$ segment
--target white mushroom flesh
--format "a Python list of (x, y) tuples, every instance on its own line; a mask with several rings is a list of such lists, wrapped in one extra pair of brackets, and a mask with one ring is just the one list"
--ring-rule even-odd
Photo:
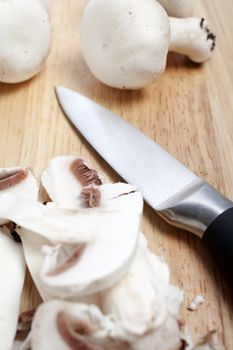
[(0, 341), (2, 350), (11, 350), (16, 332), (18, 319), (20, 308), (20, 301), (25, 275), (25, 261), (21, 244), (17, 243), (10, 237), (8, 228), (0, 228), (0, 252), (1, 256), (0, 273), (1, 284), (0, 293)]
[[(22, 239), (27, 262), (29, 263), (29, 259), (41, 261), (41, 244), (50, 246), (50, 249), (44, 250), (45, 258), (41, 275), (44, 285), (52, 296), (63, 297), (75, 294), (79, 295), (93, 293), (108, 287), (117, 282), (126, 272), (134, 256), (137, 246), (140, 218), (142, 211), (143, 200), (140, 193), (134, 190), (132, 186), (124, 184), (104, 185), (122, 189), (114, 192), (114, 197), (108, 199), (109, 204), (101, 208), (90, 208), (77, 211), (60, 208), (52, 204), (44, 205), (34, 201), (8, 194), (0, 195), (0, 217), (13, 221), (19, 225), (18, 232)], [(80, 244), (86, 245), (75, 264), (55, 275), (50, 273), (68, 259), (66, 247), (72, 247), (74, 252)], [(31, 268), (38, 268), (39, 264), (30, 264)], [(38, 251), (33, 258), (32, 251)], [(35, 276), (38, 272), (31, 274)], [(67, 259), (63, 260), (66, 254)]]
[(137, 191), (131, 192), (132, 186), (124, 184), (98, 186), (101, 194), (102, 188), (111, 187), (123, 187), (124, 191), (120, 190), (116, 196), (117, 191), (113, 191), (114, 195), (105, 205), (99, 208), (90, 209), (89, 222), (95, 216), (99, 219), (96, 222), (96, 235), (88, 244), (70, 246), (66, 245), (53, 247), (48, 247), (44, 249), (45, 259), (42, 271), (41, 278), (46, 287), (50, 292), (52, 296), (59, 297), (69, 297), (75, 294), (77, 296), (95, 293), (111, 286), (122, 278), (127, 272), (128, 268), (131, 263), (136, 251), (138, 240), (140, 218), (142, 209), (142, 200), (141, 196)]
[(10, 1), (0, 0), (0, 82), (15, 83), (24, 81), (29, 79), (40, 71), (45, 60), (47, 58), (50, 46), (51, 32), (50, 25), (47, 12), (44, 8), (38, 1), (24, 0), (12, 0)]
[(71, 208), (75, 209), (83, 207), (83, 199), (80, 195), (83, 188), (91, 184), (99, 185), (107, 181), (104, 178), (94, 170), (92, 168), (86, 161), (73, 155), (69, 155), (67, 156), (60, 156), (52, 159), (49, 164), (43, 172), (41, 178), (42, 183), (47, 192), (52, 200), (57, 204), (65, 208)]
[(166, 10), (169, 16), (178, 17), (189, 17), (191, 14), (193, 6), (193, 0), (157, 0)]
[(205, 299), (203, 295), (199, 295), (195, 296), (195, 297), (188, 306), (187, 309), (191, 311), (196, 311), (201, 304), (205, 301)]
[[(113, 315), (114, 319), (120, 322), (125, 332), (131, 334), (134, 345), (133, 349), (144, 349), (153, 350), (154, 348), (165, 349), (177, 349), (181, 343), (178, 321), (180, 306), (183, 299), (183, 293), (177, 288), (169, 284), (169, 272), (168, 267), (161, 259), (157, 257), (149, 250), (145, 237), (141, 234), (140, 242), (136, 256), (126, 276), (117, 284), (111, 288), (101, 293), (100, 300), (100, 304), (102, 309), (105, 314)], [(171, 343), (168, 342), (164, 343), (165, 338), (172, 339)]]
[(119, 329), (117, 337), (112, 333), (114, 329), (116, 330), (117, 326), (113, 320), (108, 316), (104, 316), (94, 305), (90, 306), (83, 304), (76, 304), (63, 301), (55, 300), (42, 304), (38, 309), (32, 324), (31, 341), (31, 346), (32, 350), (44, 350), (51, 349), (51, 343), (55, 349), (64, 350), (74, 350), (78, 349), (93, 350), (105, 350), (109, 349), (114, 350), (131, 350), (124, 339), (120, 339), (120, 327)]
[[(11, 193), (24, 198), (30, 198), (36, 200), (38, 196), (39, 186), (34, 176), (29, 168), (24, 169), (19, 167), (14, 167), (10, 168), (0, 168), (0, 196), (7, 193)], [(8, 221), (0, 217), (0, 225), (2, 225)]]

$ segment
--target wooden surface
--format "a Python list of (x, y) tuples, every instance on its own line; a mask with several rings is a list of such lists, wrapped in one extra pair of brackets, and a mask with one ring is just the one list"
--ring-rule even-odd
[[(58, 84), (74, 89), (110, 108), (154, 139), (171, 153), (222, 192), (233, 199), (233, 164), (232, 160), (233, 140), (233, 41), (232, 0), (195, 1), (194, 15), (206, 17), (217, 35), (217, 48), (212, 59), (202, 66), (193, 65), (183, 57), (169, 54), (166, 72), (158, 82), (142, 91), (119, 91), (103, 86), (92, 77), (81, 57), (79, 46), (79, 22), (86, 0), (55, 0), (52, 11), (53, 41), (50, 55), (42, 72), (36, 77), (28, 82), (12, 86), (0, 83), (0, 123), (1, 127), (0, 148), (0, 167), (19, 165), (32, 167), (38, 179), (42, 170), (51, 158), (57, 155), (73, 153), (90, 159), (97, 168), (114, 180), (120, 179), (74, 130), (63, 115), (57, 103), (54, 92), (54, 86)], [(218, 329), (227, 350), (233, 350), (233, 329), (232, 296), (217, 266), (208, 252), (199, 239), (187, 233), (169, 226), (158, 217), (152, 209), (145, 205), (142, 228), (149, 239), (151, 246), (155, 252), (162, 252), (171, 269), (172, 282), (185, 290), (185, 300), (182, 311), (182, 317), (191, 327), (193, 334), (201, 336), (209, 329)], [(21, 309), (31, 308), (39, 302), (39, 298), (28, 275)], [(187, 311), (186, 307), (195, 295), (200, 293), (205, 296), (206, 302), (195, 312)]]

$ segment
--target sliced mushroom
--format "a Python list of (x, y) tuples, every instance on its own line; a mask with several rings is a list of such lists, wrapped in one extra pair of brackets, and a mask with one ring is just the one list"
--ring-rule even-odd
[[(99, 309), (94, 306), (90, 306), (83, 304), (76, 304), (63, 301), (54, 300), (43, 304), (39, 307), (32, 324), (31, 341), (31, 346), (32, 350), (50, 350), (52, 345), (54, 349), (65, 350), (75, 350), (79, 349), (88, 350), (129, 350), (131, 349), (125, 339), (119, 339), (120, 328), (117, 332), (115, 322), (108, 316), (103, 316)], [(118, 336), (114, 335), (115, 330), (118, 334)]]
[[(0, 196), (0, 216), (13, 221), (20, 226), (17, 230), (21, 237), (28, 266), (43, 297), (46, 298), (47, 292), (52, 297), (66, 297), (76, 295), (91, 294), (111, 286), (124, 276), (134, 256), (137, 246), (139, 226), (143, 203), (141, 194), (128, 184), (118, 184), (114, 185), (103, 185), (103, 192), (109, 194), (103, 207), (78, 210), (71, 210), (60, 208), (53, 204), (43, 205), (34, 201), (9, 194)], [(72, 259), (73, 252), (81, 244), (86, 244), (78, 260), (74, 259), (75, 263), (64, 269), (62, 265), (67, 265), (67, 260)], [(40, 251), (43, 245), (48, 245), (51, 249), (44, 249), (45, 256), (41, 276), (43, 287), (41, 287), (41, 281), (38, 282), (38, 269), (44, 259)], [(57, 270), (58, 267), (62, 267), (59, 274), (51, 274), (51, 271)], [(71, 256), (67, 255), (68, 247), (71, 252)], [(114, 188), (110, 197), (110, 187)], [(104, 191), (107, 186), (108, 191)], [(47, 290), (43, 293), (42, 289)]]
[(83, 207), (83, 201), (80, 195), (82, 191), (82, 189), (88, 185), (94, 184), (95, 185), (99, 185), (107, 181), (103, 177), (94, 170), (91, 167), (86, 161), (73, 155), (69, 155), (67, 156), (62, 156), (56, 157), (51, 160), (49, 164), (43, 172), (41, 178), (42, 183), (50, 197), (55, 203), (65, 208), (71, 208), (75, 209), (78, 208)]
[(20, 301), (25, 275), (25, 263), (23, 253), (22, 246), (14, 241), (10, 236), (9, 230), (5, 228), (0, 228), (0, 253), (1, 257), (0, 272), (1, 285), (0, 290), (0, 341), (2, 350), (8, 350), (12, 349), (14, 338), (16, 333), (17, 325), (20, 309)]
[[(6, 193), (12, 193), (19, 196), (36, 200), (38, 196), (39, 186), (34, 176), (29, 168), (12, 167), (14, 168), (0, 168), (0, 196)], [(4, 225), (7, 221), (0, 217), (0, 225)]]
[(95, 293), (112, 285), (122, 278), (127, 272), (129, 266), (134, 256), (137, 246), (139, 225), (142, 206), (142, 199), (140, 194), (136, 191), (131, 192), (132, 186), (124, 184), (116, 184), (99, 186), (100, 193), (106, 195), (106, 191), (110, 195), (110, 186), (112, 189), (120, 187), (120, 191), (113, 190), (111, 199), (106, 200), (100, 208), (94, 208), (89, 211), (89, 222), (96, 216), (96, 233), (95, 238), (82, 245), (74, 245), (71, 247), (67, 244), (60, 245), (55, 247), (50, 247), (44, 250), (45, 258), (41, 278), (47, 289), (54, 297), (66, 297), (84, 295)]
[[(183, 293), (177, 288), (169, 284), (169, 273), (168, 266), (161, 259), (157, 257), (149, 250), (145, 237), (141, 234), (140, 241), (135, 259), (129, 269), (128, 273), (122, 280), (112, 287), (102, 292), (100, 304), (104, 313), (114, 315), (115, 319), (122, 323), (122, 326), (125, 332), (130, 334), (136, 338), (133, 341), (133, 349), (145, 349), (150, 350), (157, 349), (179, 349), (181, 341), (178, 323), (180, 305), (183, 299)], [(171, 338), (171, 342), (167, 341)], [(163, 340), (166, 339), (166, 344)]]
[[(92, 350), (152, 350), (156, 349), (163, 350), (179, 350), (180, 338), (178, 343), (169, 328), (175, 328), (173, 324), (167, 322), (166, 328), (163, 328), (163, 333), (159, 329), (160, 339), (151, 339), (150, 331), (143, 337), (138, 337), (129, 332), (125, 331), (123, 323), (116, 320), (110, 315), (103, 315), (98, 308), (92, 305), (89, 306), (84, 304), (71, 303), (63, 301), (54, 300), (43, 304), (39, 307), (32, 324), (31, 339), (31, 346), (32, 350), (43, 350), (50, 349), (52, 344), (54, 348), (61, 350), (75, 350), (79, 349)], [(176, 335), (179, 334), (179, 330)]]

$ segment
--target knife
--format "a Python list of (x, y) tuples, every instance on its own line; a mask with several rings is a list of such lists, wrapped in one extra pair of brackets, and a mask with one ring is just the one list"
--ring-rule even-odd
[(158, 212), (158, 214), (170, 224), (194, 233), (206, 242), (226, 270), (232, 277), (233, 257), (233, 202), (226, 198), (205, 181), (197, 176), (147, 136), (107, 109), (79, 94), (63, 87), (56, 87), (56, 93), (61, 107), (69, 119), (92, 146), (126, 181), (140, 190), (147, 203)]

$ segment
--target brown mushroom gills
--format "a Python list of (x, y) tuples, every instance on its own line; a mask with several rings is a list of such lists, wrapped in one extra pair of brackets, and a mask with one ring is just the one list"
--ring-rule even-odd
[(94, 169), (90, 169), (84, 162), (82, 159), (77, 159), (73, 161), (70, 166), (70, 169), (73, 174), (79, 181), (83, 187), (85, 187), (91, 184), (100, 185), (102, 184), (102, 182), (98, 174)]
[(0, 191), (8, 189), (14, 186), (19, 184), (21, 182), (27, 177), (28, 173), (28, 171), (24, 169), (19, 169), (21, 170), (15, 170), (6, 174), (5, 173), (2, 177), (0, 174)]
[(86, 187), (82, 190), (81, 195), (83, 196), (84, 202), (85, 203), (87, 207), (98, 207), (100, 204), (101, 197), (101, 193), (100, 191), (97, 187), (89, 186), (87, 187)]

